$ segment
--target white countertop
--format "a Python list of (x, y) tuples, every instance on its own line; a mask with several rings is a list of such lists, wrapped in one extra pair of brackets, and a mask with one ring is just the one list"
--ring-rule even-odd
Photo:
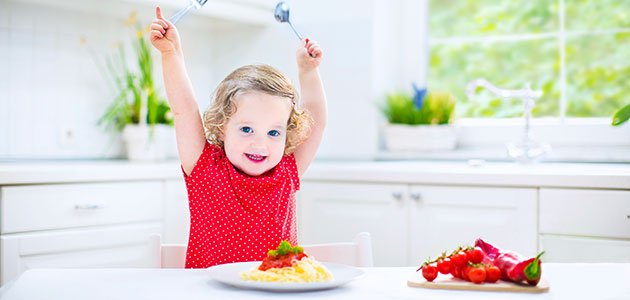
[(545, 163), (525, 165), (515, 163), (485, 162), (476, 163), (445, 161), (378, 161), (374, 162), (319, 162), (312, 165), (305, 175), (303, 179), (366, 182), (380, 182), (422, 184), (464, 185), (506, 186), (529, 187), (566, 187), (630, 189), (630, 164)]
[(437, 290), (407, 287), (406, 283), (409, 276), (421, 276), (412, 268), (364, 268), (365, 276), (339, 288), (321, 291), (296, 293), (279, 293), (249, 290), (244, 290), (220, 284), (210, 279), (206, 270), (202, 269), (35, 269), (26, 271), (15, 281), (6, 285), (1, 291), (2, 300), (27, 299), (33, 300), (42, 299), (150, 299), (154, 300), (165, 299), (207, 300), (212, 299), (329, 299), (357, 300), (374, 299), (507, 299), (587, 299), (610, 300), (630, 299), (630, 264), (558, 264), (548, 263), (543, 265), (543, 278), (549, 282), (550, 289), (548, 293), (534, 294), (503, 292), (492, 292)]
[[(462, 161), (373, 161), (357, 162), (335, 161), (315, 161), (304, 176), (302, 180), (327, 180), (357, 182), (381, 182), (423, 184), (500, 186), (535, 187), (567, 187), (592, 188), (630, 189), (630, 164), (556, 163), (546, 163), (527, 165), (521, 165), (514, 163), (488, 162), (477, 164), (472, 164)], [(84, 161), (24, 162), (0, 163), (0, 185), (110, 181), (169, 179), (182, 179), (182, 172), (178, 161), (152, 162), (107, 161)]]
[(132, 162), (125, 160), (68, 161), (67, 161), (59, 160), (61, 161), (39, 161), (3, 163), (0, 163), (0, 185), (32, 184), (45, 183), (62, 183), (108, 181), (148, 180), (159, 179), (183, 179), (182, 171), (179, 161), (149, 162)]

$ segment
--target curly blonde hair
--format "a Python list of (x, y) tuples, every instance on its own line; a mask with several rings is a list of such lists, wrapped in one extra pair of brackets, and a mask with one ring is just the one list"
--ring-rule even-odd
[(296, 106), (297, 95), (289, 79), (276, 69), (268, 65), (246, 65), (235, 70), (231, 73), (219, 84), (214, 92), (212, 104), (203, 114), (204, 127), (206, 136), (209, 142), (224, 148), (223, 138), (225, 126), (229, 119), (236, 111), (235, 96), (250, 91), (256, 91), (275, 96), (285, 97), (293, 101), (292, 110), (287, 125), (287, 132), (284, 153), (286, 155), (294, 152), (298, 145), (306, 139), (310, 130), (313, 120), (306, 112)]

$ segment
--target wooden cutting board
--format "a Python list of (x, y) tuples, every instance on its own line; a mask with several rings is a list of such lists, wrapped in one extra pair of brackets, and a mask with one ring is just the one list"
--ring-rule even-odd
[(475, 284), (464, 280), (456, 279), (449, 275), (444, 275), (440, 274), (433, 282), (426, 281), (422, 276), (420, 272), (414, 274), (408, 279), (407, 284), (410, 287), (415, 287), (433, 289), (458, 290), (492, 291), (494, 291), (528, 293), (544, 293), (549, 291), (549, 284), (543, 277), (537, 286), (522, 285), (510, 282), (500, 280), (495, 283), (491, 283)]

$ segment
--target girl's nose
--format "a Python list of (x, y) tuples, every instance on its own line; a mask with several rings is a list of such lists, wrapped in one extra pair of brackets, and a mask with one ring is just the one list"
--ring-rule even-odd
[(252, 141), (251, 146), (252, 148), (257, 149), (261, 149), (265, 147), (265, 139), (264, 135), (256, 135)]

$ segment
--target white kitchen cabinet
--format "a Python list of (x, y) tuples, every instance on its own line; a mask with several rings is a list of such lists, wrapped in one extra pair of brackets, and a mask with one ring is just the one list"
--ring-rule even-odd
[(417, 266), (429, 256), (434, 258), (443, 251), (452, 251), (457, 245), (473, 245), (476, 238), (481, 238), (501, 248), (510, 249), (525, 255), (535, 255), (537, 250), (537, 190), (533, 188), (468, 187), (412, 185), (410, 191), (410, 212), (409, 216), (410, 228), (410, 254), (408, 261)]
[(310, 182), (303, 182), (298, 197), (298, 215), (300, 244), (306, 244), (351, 241), (359, 232), (366, 231), (371, 233), (375, 266), (403, 266), (407, 264), (407, 210), (408, 202), (404, 199), (407, 194), (407, 185), (398, 184), (331, 183)]
[(616, 262), (626, 263), (630, 262), (630, 240), (571, 236), (547, 234), (540, 234), (540, 241), (541, 248), (545, 250), (544, 261), (549, 262), (567, 262), (576, 263), (574, 262), (589, 263)]
[(318, 243), (350, 240), (358, 231), (367, 231), (372, 234), (375, 266), (399, 266), (416, 265), (429, 256), (434, 256), (463, 244), (472, 244), (477, 237), (482, 237), (500, 246), (527, 254), (535, 254), (537, 250), (537, 189), (513, 188), (439, 186), (390, 184), (316, 182), (303, 182), (299, 197), (301, 243)]
[(162, 219), (162, 185), (160, 181), (140, 181), (138, 182), (117, 182), (66, 184), (10, 186), (2, 188), (2, 200), (0, 204), (1, 228), (2, 233), (11, 233), (99, 225), (114, 224), (130, 222), (158, 220)]
[(546, 261), (555, 262), (630, 262), (630, 191), (624, 190), (565, 189), (542, 188), (540, 192), (540, 240), (541, 248), (546, 251), (545, 257)]
[(165, 201), (164, 224), (164, 232), (162, 237), (163, 243), (176, 244), (187, 244), (189, 235), (190, 223), (190, 215), (187, 191), (183, 178), (178, 180), (169, 180), (165, 181)]
[(2, 248), (0, 257), (1, 267), (0, 281), (3, 285), (29, 268), (101, 268), (124, 267), (148, 267), (146, 259), (148, 251), (147, 244), (150, 234), (162, 231), (161, 222), (150, 222), (146, 223), (81, 229), (68, 229), (6, 235), (0, 237)]
[(0, 282), (4, 284), (14, 278), (26, 269), (46, 267), (67, 268), (94, 267), (139, 267), (147, 265), (148, 241), (150, 234), (162, 232), (164, 193), (164, 186), (161, 180), (120, 182), (116, 181), (58, 184), (43, 184), (4, 186), (0, 187)]

